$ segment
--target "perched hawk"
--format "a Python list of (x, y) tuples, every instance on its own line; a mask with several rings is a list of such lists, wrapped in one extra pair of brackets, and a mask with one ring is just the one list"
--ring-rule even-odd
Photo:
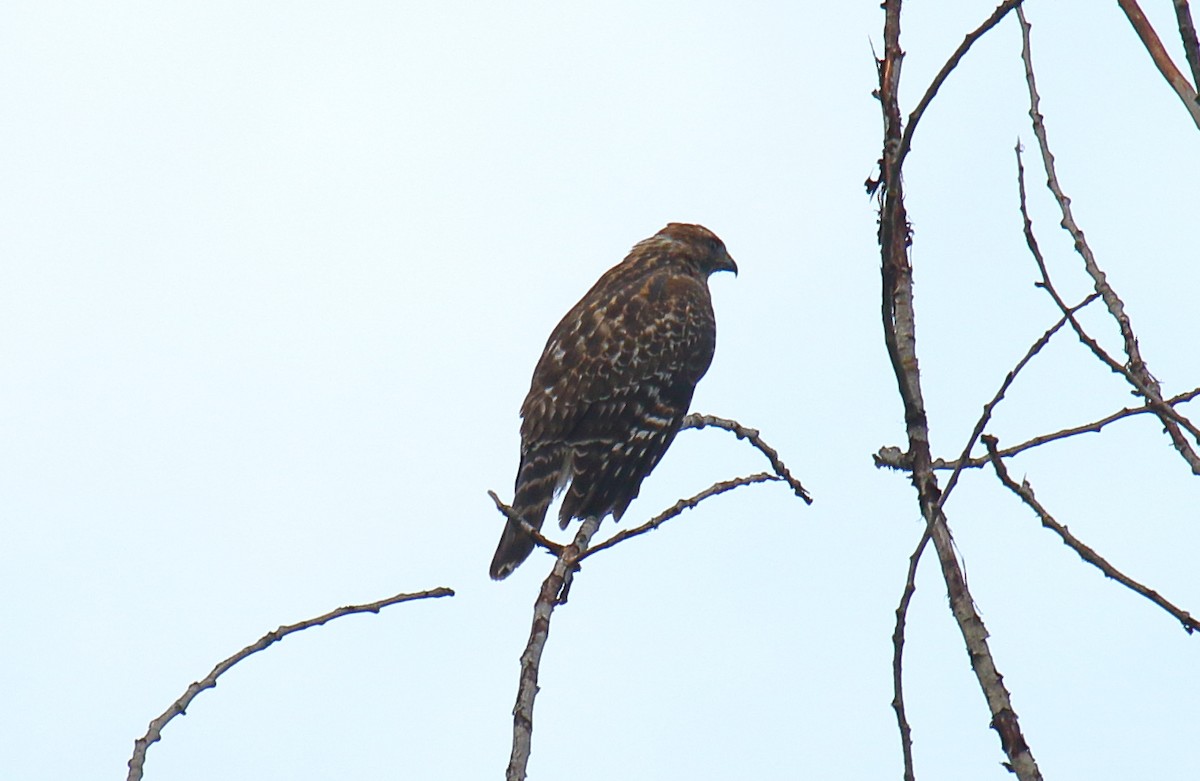
[[(558, 516), (562, 528), (573, 518), (620, 518), (679, 430), (696, 386), (711, 364), (715, 345), (715, 320), (707, 283), (710, 273), (723, 270), (738, 272), (722, 241), (704, 226), (672, 222), (655, 235), (637, 244), (622, 262), (605, 273), (553, 330), (534, 372), (529, 392), (522, 405), (521, 455), (512, 510), (539, 530), (555, 493), (569, 485)], [(489, 570), (493, 579), (504, 579), (531, 554), (535, 542), (517, 523), (507, 522)]]

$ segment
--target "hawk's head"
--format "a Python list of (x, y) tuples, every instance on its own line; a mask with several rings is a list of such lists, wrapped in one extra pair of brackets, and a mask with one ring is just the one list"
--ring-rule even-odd
[(732, 271), (736, 276), (738, 268), (721, 239), (708, 229), (700, 225), (681, 223), (670, 223), (655, 235), (654, 239), (668, 243), (670, 254), (689, 265), (698, 273), (704, 277), (718, 271)]

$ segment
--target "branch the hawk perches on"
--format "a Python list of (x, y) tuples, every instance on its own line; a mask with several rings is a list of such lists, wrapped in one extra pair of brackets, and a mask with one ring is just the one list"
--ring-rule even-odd
[[(621, 263), (606, 272), (554, 328), (535, 369), (529, 392), (521, 407), (521, 458), (515, 485), (513, 513), (539, 530), (555, 493), (567, 488), (558, 519), (563, 529), (572, 518), (603, 518), (610, 514), (618, 521), (678, 432), (687, 413), (696, 386), (709, 367), (714, 354), (716, 330), (707, 277), (718, 270), (738, 271), (720, 238), (700, 225), (670, 223), (655, 235), (638, 243)], [(493, 579), (503, 579), (530, 555), (535, 542), (519, 523), (508, 520), (489, 570)]]

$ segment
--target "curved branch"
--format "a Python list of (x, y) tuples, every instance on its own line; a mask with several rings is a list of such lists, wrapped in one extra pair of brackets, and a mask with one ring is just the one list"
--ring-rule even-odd
[(147, 733), (135, 741), (134, 752), (128, 763), (129, 771), (126, 781), (137, 781), (142, 778), (147, 749), (154, 743), (160, 740), (162, 729), (176, 716), (186, 714), (186, 709), (200, 692), (216, 686), (217, 679), (235, 665), (253, 654), (263, 650), (291, 634), (349, 615), (368, 612), (377, 613), (383, 608), (396, 604), (421, 599), (454, 596), (454, 590), (444, 587), (415, 593), (403, 593), (368, 604), (344, 606), (312, 619), (281, 627), (265, 635), (254, 643), (216, 665), (205, 678), (190, 685), (182, 696), (177, 700), (162, 714), (150, 722)]
[(782, 477), (768, 473), (758, 473), (717, 483), (691, 497), (677, 501), (674, 505), (648, 521), (638, 526), (623, 530), (615, 534), (610, 538), (581, 554), (577, 560), (581, 561), (600, 551), (610, 548), (625, 540), (654, 530), (667, 521), (679, 515), (685, 510), (694, 508), (703, 500), (745, 485), (769, 481), (783, 481)]
[(734, 420), (696, 413), (692, 413), (685, 417), (681, 429), (714, 427), (723, 429), (734, 433), (738, 439), (745, 439), (766, 456), (776, 474), (790, 486), (795, 494), (808, 504), (812, 505), (811, 495), (791, 473), (779, 457), (778, 452), (763, 441), (758, 430), (745, 427)]

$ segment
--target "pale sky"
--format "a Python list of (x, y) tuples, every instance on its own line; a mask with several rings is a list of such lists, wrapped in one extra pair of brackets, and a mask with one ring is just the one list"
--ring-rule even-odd
[[(719, 348), (692, 408), (759, 428), (817, 500), (808, 508), (779, 484), (738, 489), (587, 562), (550, 633), (537, 704), (531, 779), (901, 778), (900, 743), (890, 702), (893, 615), (922, 522), (906, 476), (874, 469), (871, 453), (903, 442), (902, 410), (882, 341), (874, 204), (864, 193), (882, 137), (871, 45), (882, 46), (878, 3), (459, 3), (7, 3), (0, 19), (0, 359), (0, 593), (0, 777), (27, 780), (123, 778), (135, 737), (211, 666), (278, 626), (401, 592), (449, 585), (458, 596), (347, 618), (291, 637), (231, 670), (150, 748), (146, 779), (501, 778), (507, 761), (518, 664), (547, 557), (538, 554), (502, 584), (486, 576), (502, 523), (485, 491), (512, 498), (521, 399), (548, 331), (600, 274), (668, 221), (701, 222), (722, 236), (742, 273), (713, 278)], [(1033, 753), (1047, 779), (1193, 779), (1200, 722), (1200, 644), (1165, 613), (1082, 563), (988, 472), (966, 473), (946, 508), (975, 598)], [(1035, 64), (1062, 184), (1168, 395), (1198, 386), (1196, 208), (1200, 136), (1114, 4), (1030, 2)], [(1019, 233), (1013, 145), (1032, 145), (1016, 21), (1007, 20), (972, 51), (922, 121), (907, 168), (921, 363), (936, 455), (954, 457), (1003, 376), (1057, 316)], [(1148, 416), (1012, 460), (1056, 518), (1126, 572), (1196, 614), (1199, 483)], [(919, 779), (1010, 779), (932, 557), (926, 557), (910, 614), (905, 677)], [(1101, 417), (1137, 400), (1070, 335), (1060, 334), (1017, 382), (990, 429), (1006, 444)], [(766, 467), (746, 444), (715, 430), (682, 433), (624, 518), (628, 526), (717, 481)], [(904, 108), (910, 111), (940, 64), (994, 3), (908, 3), (904, 24)], [(1090, 290), (1030, 149), (1026, 159), (1035, 227), (1064, 296), (1077, 301)], [(1145, 5), (1181, 66), (1169, 3)], [(1093, 311), (1085, 321), (1115, 351), (1114, 330)]]

